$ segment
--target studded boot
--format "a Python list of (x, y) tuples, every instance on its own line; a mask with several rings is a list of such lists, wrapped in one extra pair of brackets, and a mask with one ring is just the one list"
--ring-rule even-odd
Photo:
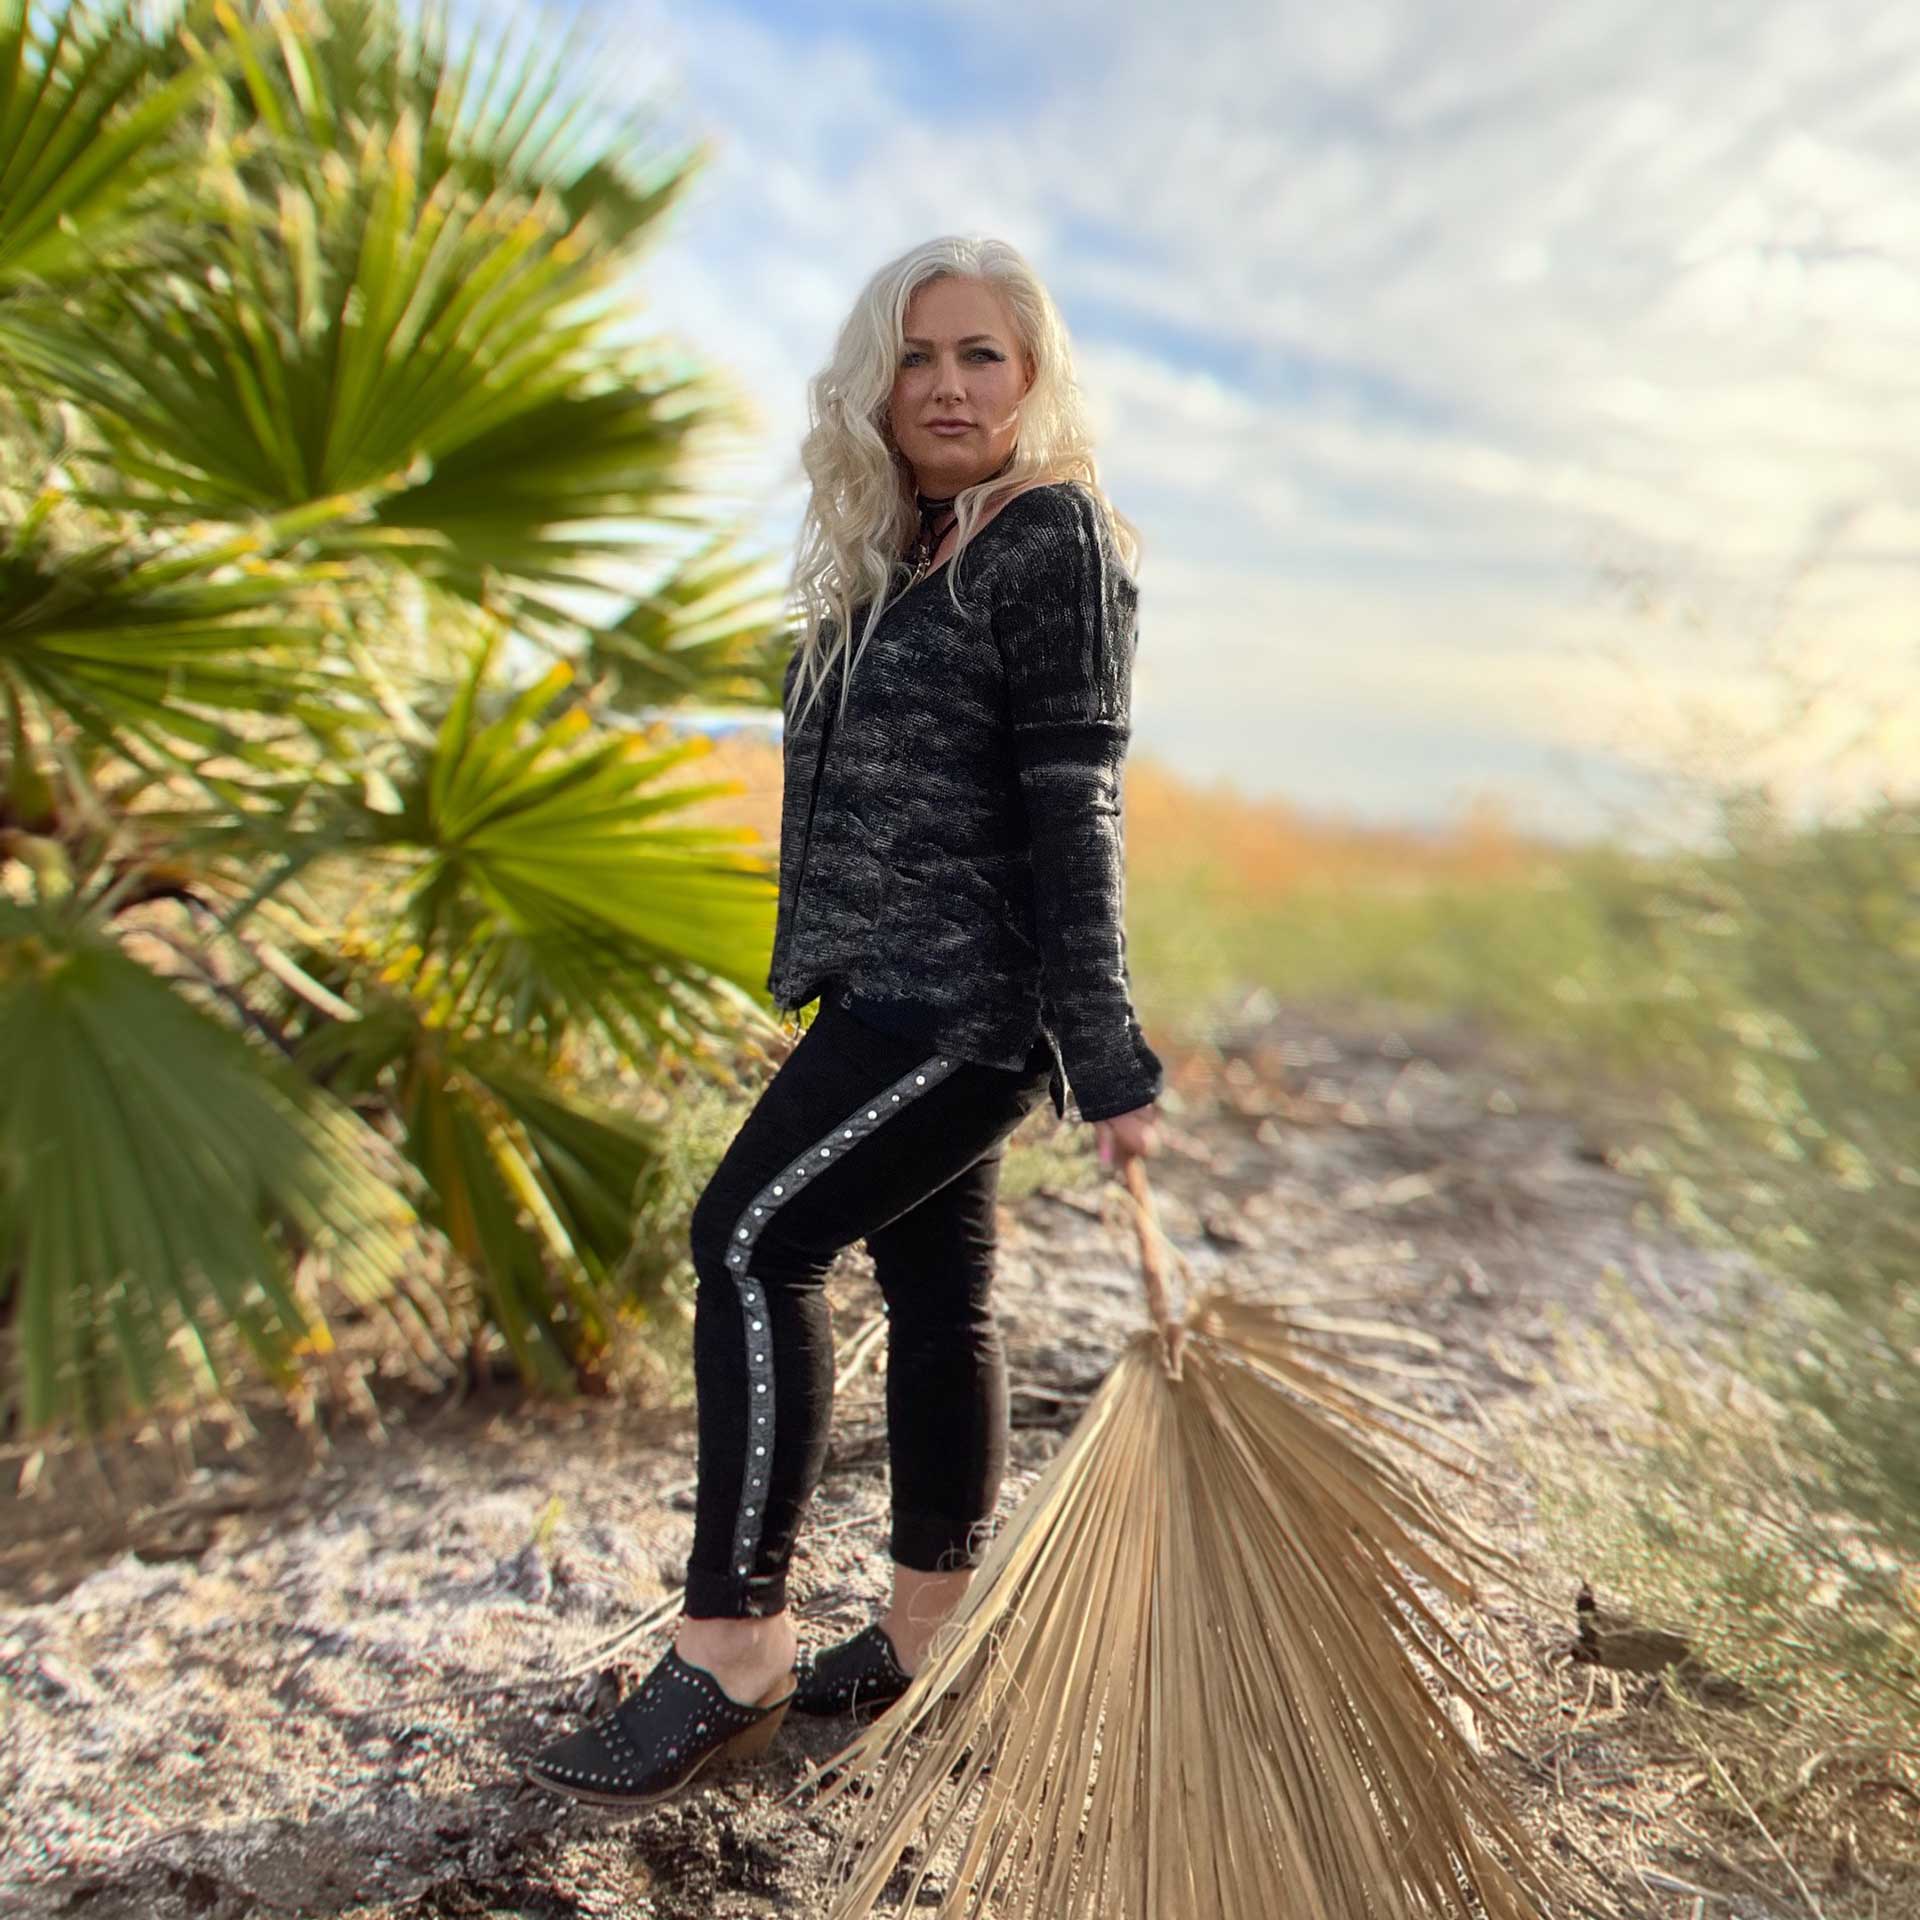
[(858, 1718), (872, 1718), (896, 1702), (907, 1691), (912, 1679), (902, 1668), (882, 1622), (876, 1620), (849, 1639), (819, 1651), (803, 1652), (797, 1665), (792, 1707), (801, 1712), (818, 1715), (852, 1714)]

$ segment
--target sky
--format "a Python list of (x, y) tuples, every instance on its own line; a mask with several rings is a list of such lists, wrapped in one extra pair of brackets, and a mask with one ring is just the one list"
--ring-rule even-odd
[(1909, 792), (1920, 764), (1920, 350), (1920, 11), (1875, 0), (1591, 0), (1573, 9), (1513, 0), (1232, 0), (1177, 8), (1135, 0), (877, 0), (845, 5), (616, 0), (562, 14), (527, 0), (467, 0), (542, 34), (577, 16), (597, 46), (590, 70), (611, 101), (647, 102), (711, 153), (640, 277), (646, 330), (678, 333), (749, 399), (757, 431), (734, 479), (741, 511), (784, 565), (801, 519), (805, 388), (866, 276), (905, 247), (939, 232), (995, 233), (1026, 252), (1063, 311), (1094, 428), (1101, 483), (1143, 535), (1133, 753), (1328, 817), (1439, 828), (1484, 796), (1543, 834), (1659, 837), (1705, 769), (1761, 773), (1801, 807), (1838, 809), (1880, 790)]

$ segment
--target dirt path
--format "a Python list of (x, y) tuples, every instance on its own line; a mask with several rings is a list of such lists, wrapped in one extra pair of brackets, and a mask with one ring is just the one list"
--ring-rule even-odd
[[(379, 1917), (642, 1915), (674, 1920), (817, 1913), (830, 1818), (776, 1807), (777, 1796), (847, 1731), (791, 1718), (768, 1763), (642, 1815), (599, 1813), (518, 1788), (516, 1761), (658, 1656), (664, 1629), (610, 1654), (609, 1642), (672, 1589), (690, 1540), (691, 1418), (594, 1403), (548, 1412), (518, 1404), (404, 1427), (383, 1447), (349, 1445), (298, 1484), (264, 1488), (245, 1454), (203, 1479), (172, 1535), (105, 1561), (61, 1593), (0, 1608), (1, 1910), (116, 1920), (234, 1920), (253, 1914)], [(1175, 1143), (1148, 1166), (1165, 1225), (1201, 1277), (1367, 1302), (1442, 1339), (1458, 1376), (1407, 1391), (1495, 1458), (1467, 1498), (1477, 1524), (1523, 1555), (1562, 1611), (1497, 1607), (1529, 1658), (1518, 1687), (1524, 1741), (1488, 1755), (1537, 1831), (1574, 1850), (1592, 1912), (1699, 1916), (1694, 1886), (1728, 1885), (1663, 1816), (1635, 1700), (1567, 1666), (1580, 1570), (1547, 1563), (1520, 1477), (1501, 1460), (1499, 1432), (1535, 1415), (1556, 1326), (1591, 1318), (1602, 1274), (1624, 1273), (1649, 1308), (1681, 1332), (1720, 1284), (1714, 1261), (1660, 1234), (1639, 1193), (1508, 1058), (1464, 1026), (1395, 1034), (1264, 1011), (1223, 1054), (1225, 1072), (1185, 1083)], [(1048, 1457), (1140, 1314), (1133, 1236), (1084, 1189), (1025, 1193), (1005, 1208), (1000, 1299), (1016, 1381), (1009, 1503)], [(858, 1625), (882, 1596), (886, 1487), (881, 1377), (868, 1364), (842, 1387), (829, 1466), (794, 1571), (804, 1640)], [(877, 1306), (862, 1255), (846, 1255), (832, 1283), (843, 1347)], [(1708, 1903), (1714, 1916), (1787, 1910), (1760, 1890)]]

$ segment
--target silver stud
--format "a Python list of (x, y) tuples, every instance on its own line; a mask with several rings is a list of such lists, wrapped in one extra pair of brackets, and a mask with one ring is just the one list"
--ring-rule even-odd
[(916, 1084), (925, 1085), (925, 1074), (920, 1074), (915, 1076), (916, 1080)]
[(783, 1193), (784, 1189), (781, 1185), (776, 1184), (772, 1190), (775, 1195), (779, 1195)]
[(845, 1129), (843, 1132), (843, 1138), (852, 1138), (852, 1129)]
[(749, 1237), (747, 1229), (743, 1227), (737, 1230), (737, 1237), (743, 1241)]
[(759, 1320), (752, 1321), (752, 1326), (755, 1331), (761, 1331), (763, 1323)]
[(819, 1150), (821, 1157), (829, 1157), (831, 1149), (827, 1147), (823, 1147)]
[(764, 1208), (760, 1206), (755, 1206), (753, 1210), (756, 1215), (763, 1214)]
[(867, 1118), (871, 1120), (877, 1118), (877, 1110), (868, 1110)]
[(896, 1093), (891, 1096), (892, 1101), (897, 1104), (902, 1096)]
[(757, 1446), (755, 1450), (757, 1455), (764, 1455), (765, 1451), (765, 1446)]
[(756, 1388), (757, 1391), (763, 1393), (766, 1391), (766, 1382), (758, 1382)]

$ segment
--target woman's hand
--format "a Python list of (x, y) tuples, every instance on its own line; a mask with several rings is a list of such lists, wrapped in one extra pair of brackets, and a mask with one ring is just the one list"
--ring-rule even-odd
[(1158, 1150), (1159, 1143), (1156, 1125), (1159, 1116), (1157, 1106), (1151, 1102), (1143, 1106), (1093, 1123), (1100, 1159), (1103, 1165), (1115, 1165), (1123, 1169), (1128, 1159), (1150, 1155)]

